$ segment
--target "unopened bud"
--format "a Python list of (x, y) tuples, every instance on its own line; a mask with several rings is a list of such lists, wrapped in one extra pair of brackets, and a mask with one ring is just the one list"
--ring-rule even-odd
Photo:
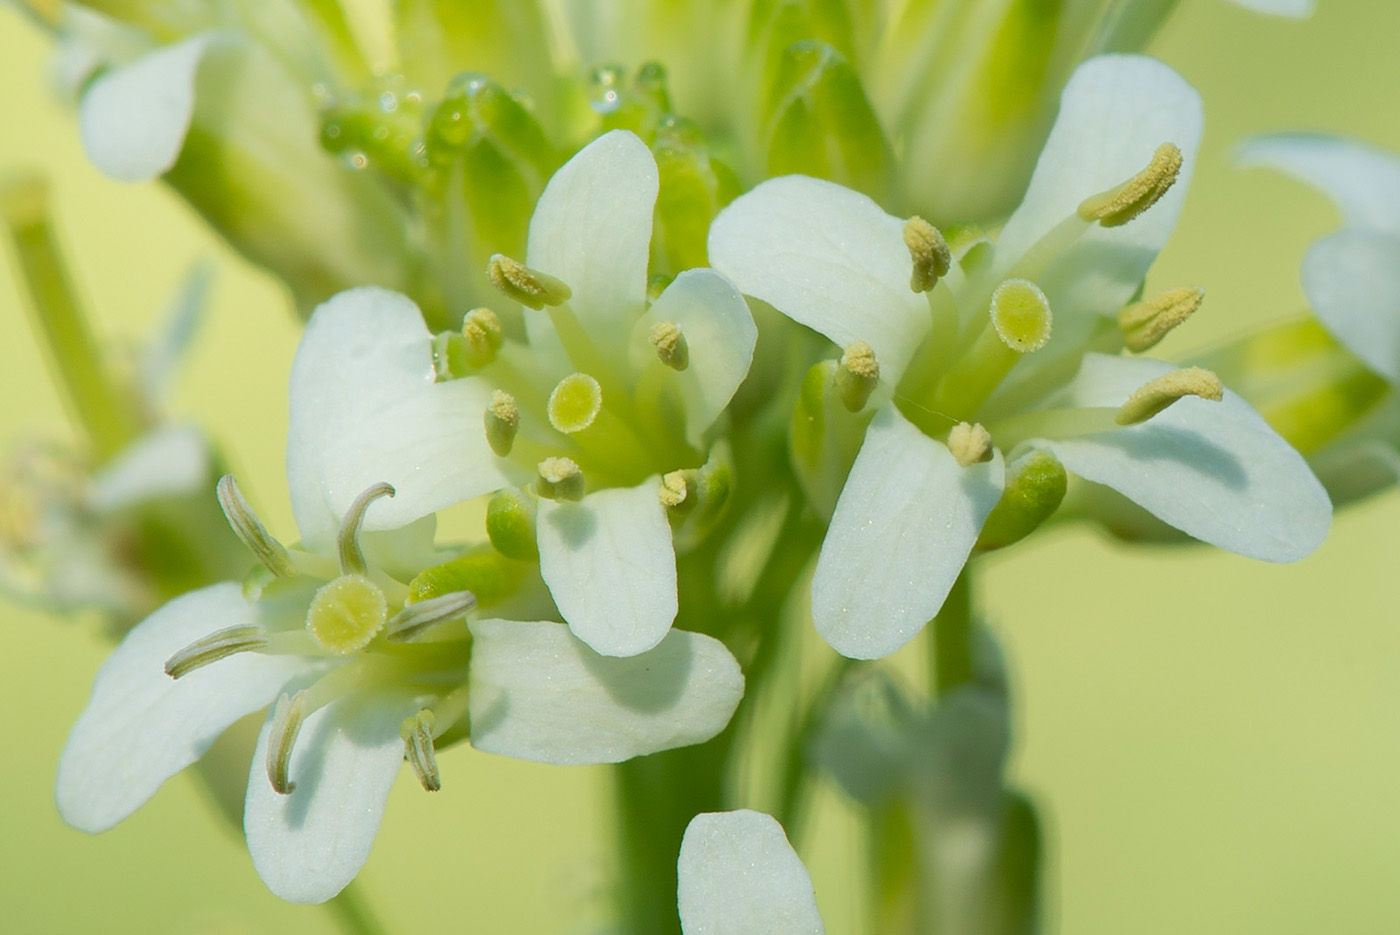
[(1077, 213), (1085, 221), (1097, 221), (1104, 227), (1116, 227), (1127, 223), (1146, 211), (1162, 198), (1175, 182), (1183, 165), (1183, 157), (1178, 147), (1168, 141), (1160, 145), (1146, 168), (1120, 185), (1084, 200), (1078, 207)]
[(1150, 381), (1135, 391), (1119, 409), (1116, 420), (1121, 425), (1134, 425), (1146, 421), (1186, 396), (1193, 396), (1217, 402), (1223, 399), (1223, 387), (1218, 377), (1210, 371), (1199, 367), (1191, 367), (1169, 373)]
[(530, 308), (540, 309), (547, 305), (554, 306), (568, 301), (572, 294), (570, 287), (560, 280), (545, 273), (532, 269), (502, 254), (495, 254), (488, 261), (487, 274), (492, 284), (504, 294)]
[(1056, 511), (1067, 492), (1067, 471), (1052, 452), (1036, 449), (1014, 460), (1007, 468), (1002, 496), (985, 521), (977, 542), (977, 548), (984, 550), (1002, 548), (1020, 540), (1037, 528)]
[(514, 488), (503, 488), (494, 494), (488, 504), (486, 522), (488, 538), (495, 549), (508, 558), (524, 561), (536, 561), (539, 557), (536, 538), (536, 523), (537, 502), (530, 493)]

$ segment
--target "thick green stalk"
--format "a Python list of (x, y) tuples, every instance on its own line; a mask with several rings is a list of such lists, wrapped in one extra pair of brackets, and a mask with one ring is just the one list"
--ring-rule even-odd
[(969, 565), (965, 565), (933, 623), (933, 638), (929, 645), (933, 654), (930, 663), (930, 689), (940, 700), (959, 686), (971, 682), (973, 677), (972, 642), (971, 571)]
[(387, 935), (388, 931), (375, 915), (356, 881), (352, 881), (344, 890), (325, 904), (340, 926), (349, 935)]

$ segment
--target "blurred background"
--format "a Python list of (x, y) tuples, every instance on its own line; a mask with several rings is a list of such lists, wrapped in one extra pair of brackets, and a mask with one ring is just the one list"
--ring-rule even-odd
[[(1298, 566), (1270, 566), (1201, 548), (1123, 548), (1082, 529), (1060, 529), (984, 563), (979, 595), (1008, 652), (1015, 694), (1014, 781), (1033, 794), (1047, 819), (1049, 931), (1082, 935), (1360, 934), (1400, 931), (1400, 797), (1393, 792), (1400, 761), (1400, 498), (1393, 491), (1339, 513), (1328, 543)], [(1205, 94), (1208, 134), (1180, 228), (1149, 279), (1148, 291), (1193, 283), (1207, 288), (1206, 308), (1157, 350), (1179, 355), (1305, 307), (1296, 269), (1308, 243), (1338, 224), (1323, 198), (1278, 176), (1229, 168), (1230, 147), (1246, 135), (1289, 128), (1345, 133), (1400, 151), (1399, 3), (1321, 0), (1314, 19), (1300, 23), (1255, 16), (1218, 0), (1186, 0), (1152, 49)], [(61, 621), (5, 606), (0, 612), (0, 932), (333, 933), (324, 909), (283, 905), (257, 881), (241, 839), (214, 815), (196, 782), (182, 775), (118, 828), (94, 839), (64, 826), (51, 794), (57, 755), (109, 647), (91, 621)], [(84, 163), (74, 119), (48, 90), (48, 43), (8, 6), (0, 10), (0, 174), (38, 167), (53, 181), (55, 214), (77, 279), (105, 339), (131, 342), (157, 326), (191, 262), (212, 259), (217, 269), (207, 324), (177, 385), (175, 411), (200, 418), (233, 458), (235, 471), (276, 534), (293, 530), (282, 474), (286, 379), (298, 331), (281, 287), (235, 258), (165, 189), (108, 182)], [(441, 756), (444, 790), (429, 797), (405, 770), (360, 883), (392, 931), (566, 933), (604, 930), (612, 803), (605, 769), (540, 767), (456, 747)], [(51, 387), (7, 257), (0, 267), (0, 442), (71, 435), (60, 400)], [(865, 844), (839, 793), (826, 789), (812, 833), (796, 843), (811, 869), (829, 932), (864, 932), (859, 864)]]

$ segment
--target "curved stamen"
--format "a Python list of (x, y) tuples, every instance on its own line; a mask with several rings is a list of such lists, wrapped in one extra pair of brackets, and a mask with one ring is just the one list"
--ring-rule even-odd
[(428, 709), (422, 709), (415, 716), (405, 719), (401, 726), (400, 733), (405, 745), (405, 758), (414, 771), (425, 791), (439, 791), (441, 787), (440, 774), (435, 755), (434, 737), (432, 731), (435, 721), (434, 713)]
[(359, 534), (366, 510), (374, 501), (382, 497), (395, 497), (395, 488), (388, 483), (382, 482), (371, 487), (358, 496), (348, 509), (341, 526), (338, 537), (338, 549), (340, 565), (343, 574), (364, 574), (366, 570), (366, 563), (358, 541)]
[(299, 691), (291, 697), (284, 693), (280, 696), (275, 707), (267, 743), (266, 771), (272, 788), (279, 794), (288, 796), (296, 787), (289, 777), (291, 753), (307, 712), (306, 691)]
[(242, 495), (234, 477), (230, 474), (220, 478), (216, 487), (217, 499), (230, 527), (261, 564), (276, 576), (284, 578), (296, 576), (296, 570), (282, 544), (270, 534)]
[(263, 648), (268, 645), (268, 636), (261, 626), (245, 625), (221, 629), (194, 642), (173, 654), (165, 663), (164, 670), (171, 678), (177, 679), (199, 668), (236, 654)]
[(456, 591), (407, 605), (390, 618), (385, 628), (386, 639), (395, 642), (411, 641), (433, 626), (461, 616), (477, 606), (477, 597), (470, 591)]

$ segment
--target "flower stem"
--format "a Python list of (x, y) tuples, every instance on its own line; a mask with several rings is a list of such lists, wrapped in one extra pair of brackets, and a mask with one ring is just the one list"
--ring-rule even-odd
[(356, 881), (352, 881), (344, 890), (325, 904), (327, 908), (347, 935), (387, 935), (388, 931), (375, 915)]
[(959, 686), (970, 682), (973, 676), (972, 647), (971, 576), (970, 565), (965, 565), (955, 582), (942, 608), (933, 622), (933, 639), (928, 643), (932, 653), (929, 662), (930, 690), (939, 698), (943, 698)]

